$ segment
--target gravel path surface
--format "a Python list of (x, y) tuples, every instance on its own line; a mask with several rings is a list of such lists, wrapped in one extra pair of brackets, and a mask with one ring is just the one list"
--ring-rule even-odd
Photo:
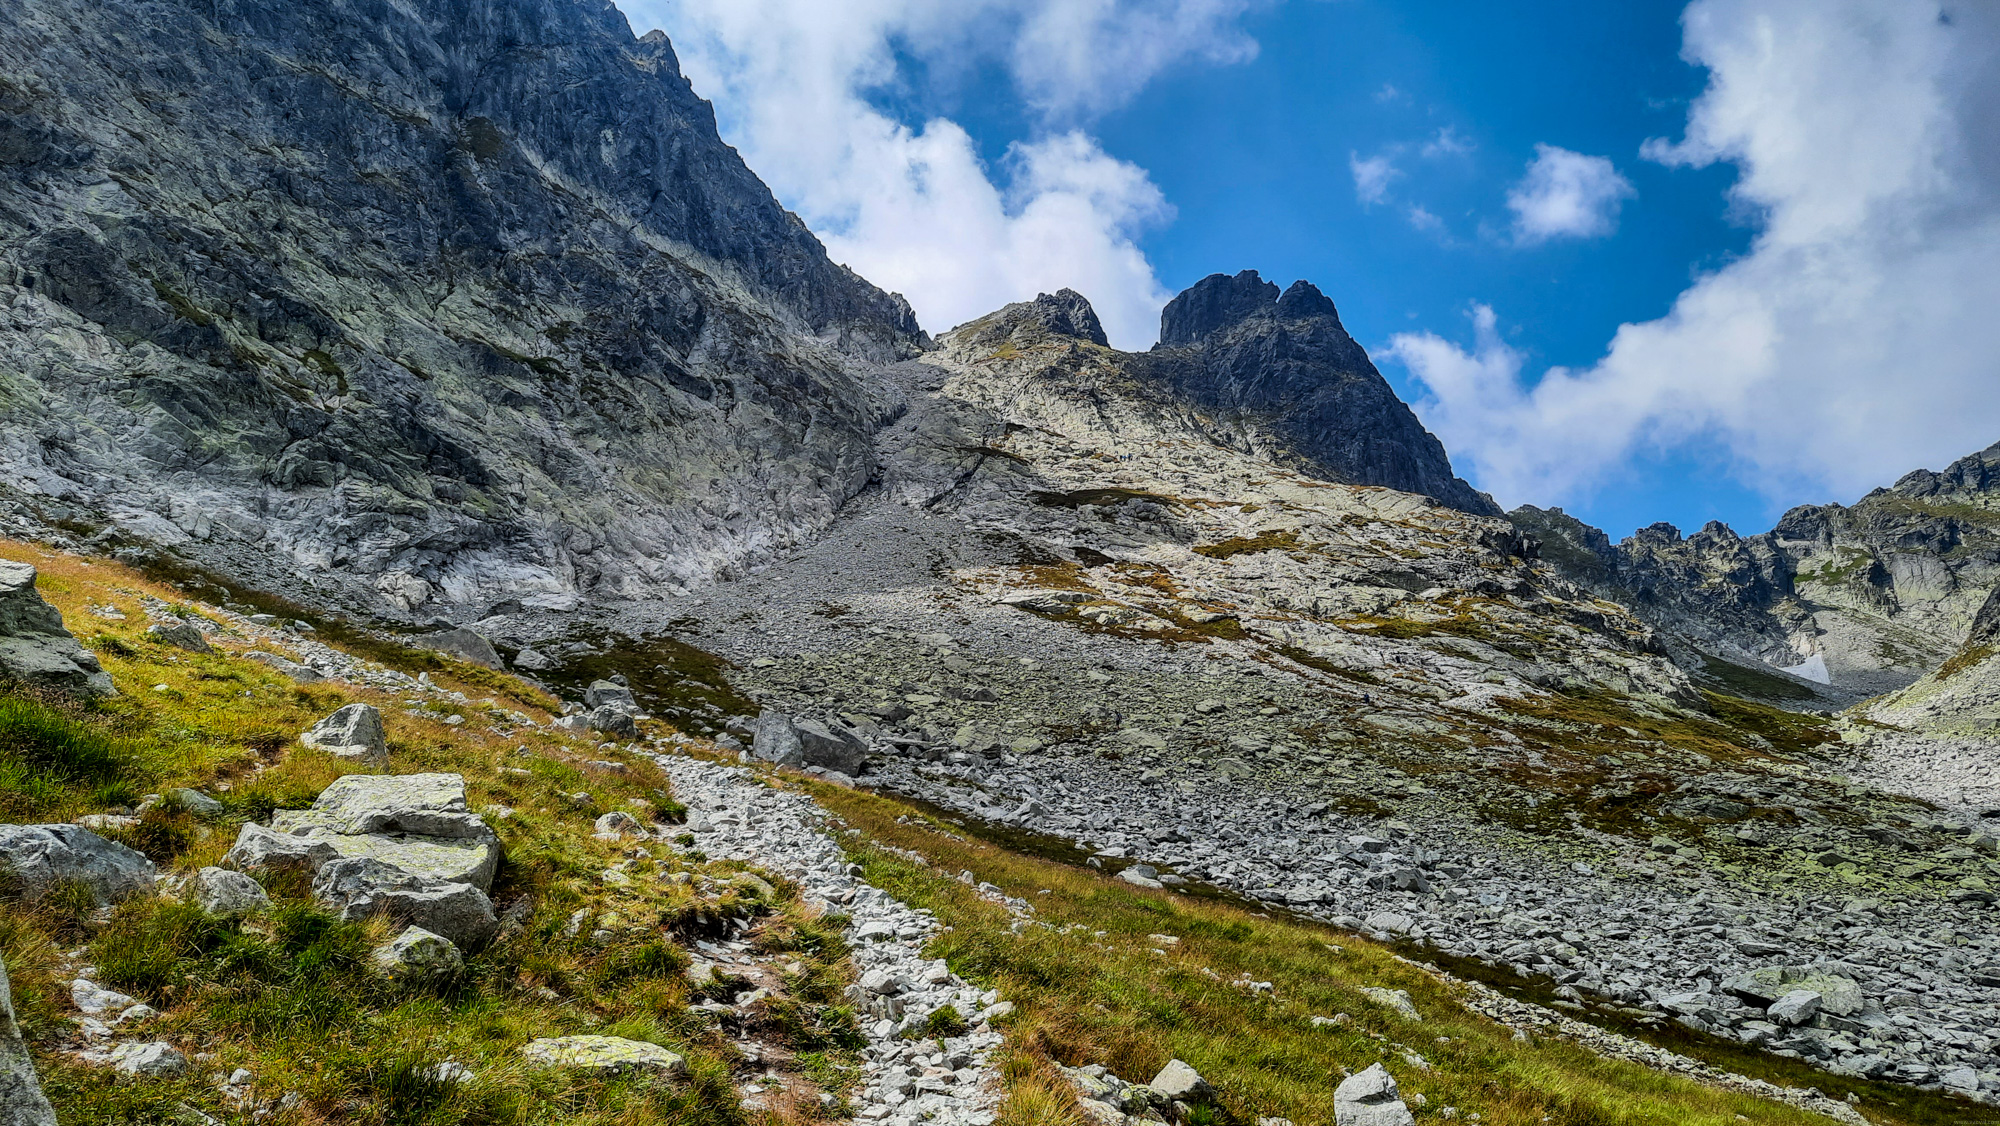
[[(861, 977), (850, 992), (866, 1040), (863, 1083), (854, 1098), (858, 1120), (906, 1126), (922, 1121), (950, 1126), (990, 1126), (1002, 1095), (998, 1074), (989, 1057), (1002, 1038), (990, 1023), (1012, 1011), (1012, 1006), (952, 975), (943, 961), (925, 958), (923, 948), (940, 926), (928, 912), (910, 907), (862, 881), (827, 832), (825, 811), (805, 795), (770, 789), (747, 769), (669, 754), (653, 756), (670, 775), (678, 798), (690, 808), (688, 828), (708, 857), (749, 861), (798, 881), (808, 901), (852, 918), (848, 936)], [(904, 1032), (921, 1027), (930, 1015), (949, 1005), (973, 1025), (964, 1036), (905, 1040)]]

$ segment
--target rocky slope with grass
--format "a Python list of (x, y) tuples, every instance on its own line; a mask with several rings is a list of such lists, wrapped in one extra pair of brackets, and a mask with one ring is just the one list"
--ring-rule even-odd
[[(1544, 555), (1572, 579), (1629, 607), (1691, 649), (1689, 666), (1739, 690), (1810, 702), (1815, 684), (1827, 703), (1843, 704), (1906, 686), (1936, 669), (1956, 651), (2000, 577), (2000, 445), (1955, 461), (1942, 472), (1918, 470), (1854, 503), (1799, 507), (1786, 513), (1771, 531), (1745, 538), (1716, 522), (1687, 537), (1670, 525), (1656, 524), (1614, 546), (1602, 533), (1557, 510), (1519, 509), (1510, 518), (1545, 544)], [(1777, 669), (1792, 674), (1789, 680), (1771, 678)], [(1715, 657), (1736, 667), (1713, 667)]]
[(717, 136), (712, 109), (692, 92), (663, 36), (638, 39), (606, 0), (292, 4), (246, 0), (207, 4), (28, 0), (0, 25), (0, 451), (9, 505), (37, 524), (133, 557), (166, 549), (317, 605), (401, 614), (514, 599), (561, 607), (589, 593), (659, 594), (735, 572), (821, 529), (870, 476), (869, 435), (894, 406), (870, 391), (871, 363), (912, 353), (925, 342), (906, 304), (838, 266)]

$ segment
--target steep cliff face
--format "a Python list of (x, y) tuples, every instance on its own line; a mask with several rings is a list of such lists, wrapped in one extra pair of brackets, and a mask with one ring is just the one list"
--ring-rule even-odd
[(1511, 514), (1515, 524), (1545, 543), (1544, 557), (1599, 593), (1631, 605), (1670, 633), (1727, 659), (1762, 662), (1847, 691), (1868, 694), (1902, 687), (1934, 669), (1960, 648), (2000, 577), (2000, 445), (1957, 461), (1941, 473), (1919, 470), (1851, 505), (1808, 506), (1792, 509), (1767, 533), (1744, 538), (1717, 522), (1688, 537), (1665, 523), (1643, 529), (1614, 548), (1602, 534), (1557, 511), (1524, 508)]
[(692, 93), (664, 36), (637, 39), (606, 0), (338, 0), (304, 5), (260, 0), (22, 0), (0, 27), (0, 461), (20, 500), (45, 516), (111, 524), (99, 543), (144, 542), (329, 602), (405, 609), (518, 597), (558, 606), (590, 593), (653, 594), (730, 572), (814, 533), (870, 477), (870, 434), (893, 409), (869, 392), (870, 368), (925, 344), (908, 306), (837, 265), (717, 136), (710, 107)]
[(1162, 313), (1161, 345), (1131, 363), (1132, 370), (1209, 413), (1214, 439), (1329, 479), (1423, 494), (1448, 506), (1479, 515), (1500, 515), (1492, 501), (1455, 476), (1443, 447), (1396, 395), (1341, 323), (1333, 303), (1309, 282), (1299, 281), (1283, 292), (1251, 270), (1233, 276), (1213, 275), (1176, 297)]

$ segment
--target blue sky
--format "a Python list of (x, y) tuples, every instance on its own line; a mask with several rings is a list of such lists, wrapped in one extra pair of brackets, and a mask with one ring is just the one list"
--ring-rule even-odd
[(932, 330), (1065, 284), (1091, 297), (1121, 347), (1150, 345), (1164, 298), (1211, 272), (1256, 268), (1280, 284), (1307, 277), (1327, 291), (1389, 379), (1446, 443), (1460, 472), (1507, 503), (1558, 504), (1618, 536), (1659, 519), (1690, 530), (1713, 518), (1755, 533), (1791, 504), (1841, 501), (2000, 440), (1999, 337), (1986, 310), (2000, 290), (2000, 199), (1982, 131), (1995, 115), (1991, 62), (2000, 32), (1988, 9), (1916, 0), (1741, 0), (1479, 3), (1458, 0), (920, 0), (628, 0), (635, 26), (667, 28), (698, 91), (716, 101), (725, 134), (844, 262), (910, 297)]

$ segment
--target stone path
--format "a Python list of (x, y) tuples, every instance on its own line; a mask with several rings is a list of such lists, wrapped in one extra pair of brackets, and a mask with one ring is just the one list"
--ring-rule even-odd
[[(921, 1121), (948, 1126), (990, 1126), (1003, 1093), (990, 1055), (1002, 1038), (990, 1023), (1012, 1011), (1012, 1006), (952, 975), (943, 961), (924, 958), (923, 948), (940, 926), (928, 912), (910, 907), (863, 881), (827, 832), (827, 813), (807, 796), (768, 788), (750, 770), (666, 753), (652, 757), (670, 774), (676, 797), (690, 808), (688, 830), (709, 858), (744, 860), (797, 881), (807, 902), (851, 917), (848, 939), (862, 976), (850, 991), (865, 1038), (863, 1082), (853, 1097), (857, 1120), (909, 1126)], [(963, 1036), (903, 1038), (945, 1005), (953, 1008), (972, 1026)]]

